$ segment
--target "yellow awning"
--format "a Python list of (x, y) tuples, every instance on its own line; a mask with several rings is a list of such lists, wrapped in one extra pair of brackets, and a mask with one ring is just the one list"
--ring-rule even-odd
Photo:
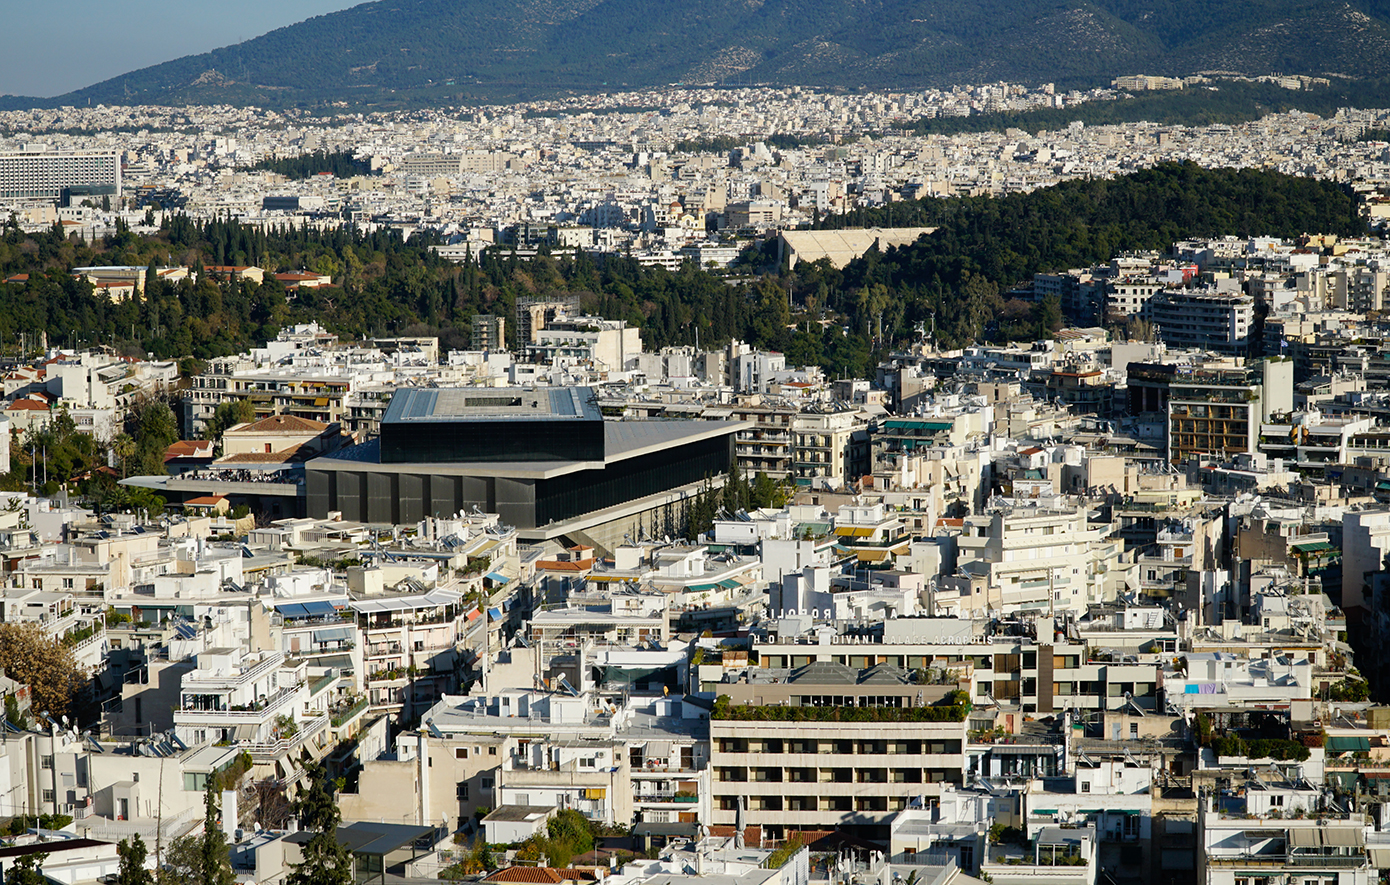
[(844, 526), (835, 528), (836, 535), (840, 537), (848, 537), (863, 538), (870, 537), (874, 534), (874, 529), (870, 528), (850, 526)]
[(890, 557), (892, 551), (884, 550), (862, 550), (857, 552), (857, 558), (862, 562), (882, 562)]

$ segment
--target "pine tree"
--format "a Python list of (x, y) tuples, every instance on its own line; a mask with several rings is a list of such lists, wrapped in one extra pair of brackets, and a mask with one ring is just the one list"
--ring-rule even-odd
[(116, 885), (153, 885), (154, 881), (153, 875), (145, 866), (148, 854), (146, 846), (139, 834), (135, 834), (131, 840), (121, 840), (118, 845), (119, 864)]
[(304, 828), (315, 833), (302, 847), (304, 861), (296, 865), (286, 880), (287, 885), (350, 885), (354, 877), (352, 859), (348, 850), (337, 841), (336, 832), (341, 816), (328, 785), (323, 767), (315, 764), (309, 771), (310, 787), (306, 790), (301, 788), (295, 803), (295, 810)]
[(214, 789), (214, 779), (209, 778), (205, 792), (205, 813), (204, 828), (201, 840), (201, 868), (200, 885), (235, 885), (236, 878), (230, 863), (230, 854), (224, 831), (220, 825), (217, 795)]

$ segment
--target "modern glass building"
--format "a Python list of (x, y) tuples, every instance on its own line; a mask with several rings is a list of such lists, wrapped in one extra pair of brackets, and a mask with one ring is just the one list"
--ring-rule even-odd
[(544, 388), (530, 389), (467, 388), (461, 389), (403, 389), (396, 392), (383, 416), (381, 427), (381, 459), (382, 463), (479, 462), (604, 461), (606, 448), (603, 419), (591, 388)]
[(339, 511), (346, 520), (375, 523), (409, 524), (430, 516), (447, 516), (475, 508), (496, 513), (527, 536), (559, 536), (567, 528), (584, 530), (663, 503), (668, 496), (726, 472), (732, 462), (736, 422), (690, 421), (605, 421), (599, 416), (591, 388), (519, 390), (477, 388), (448, 390), (404, 390), (397, 392), (385, 414), (380, 438), (306, 464), (306, 508), (309, 516), (320, 518)]

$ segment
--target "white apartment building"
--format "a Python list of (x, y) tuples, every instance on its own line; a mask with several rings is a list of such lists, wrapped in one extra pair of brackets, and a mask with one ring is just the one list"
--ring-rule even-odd
[(0, 152), (0, 199), (31, 198), (61, 199), (65, 190), (80, 191), (85, 195), (106, 196), (118, 201), (122, 192), (120, 153), (114, 150), (41, 151)]
[(1154, 326), (1160, 339), (1171, 347), (1193, 348), (1237, 355), (1244, 353), (1249, 345), (1250, 332), (1254, 322), (1254, 300), (1249, 296), (1237, 293), (1176, 290), (1150, 298), (1144, 313)]
[(973, 617), (1002, 612), (1045, 612), (1063, 610), (1084, 611), (1089, 604), (1110, 600), (1121, 590), (1118, 579), (1123, 545), (1110, 524), (1090, 523), (1086, 509), (1056, 509), (1046, 506), (1019, 506), (965, 518), (958, 539), (957, 574), (943, 577), (936, 599), (938, 611)]

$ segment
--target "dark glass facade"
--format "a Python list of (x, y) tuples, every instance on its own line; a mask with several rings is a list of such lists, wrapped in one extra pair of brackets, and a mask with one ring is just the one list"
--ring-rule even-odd
[(475, 508), (499, 514), (504, 523), (524, 529), (540, 527), (700, 481), (728, 470), (733, 458), (733, 432), (706, 439), (674, 444), (663, 450), (611, 463), (604, 468), (579, 471), (550, 479), (533, 480), (481, 474), (425, 473), (407, 463), (390, 470), (359, 468), (346, 461), (323, 467), (312, 461), (306, 468), (306, 503), (309, 516), (321, 518), (331, 511), (340, 511), (344, 519), (363, 522), (409, 524), (430, 516), (446, 516)]
[(605, 454), (605, 433), (603, 420), (493, 419), (489, 420), (384, 422), (381, 427), (381, 463), (401, 464), (485, 462), (603, 461)]

